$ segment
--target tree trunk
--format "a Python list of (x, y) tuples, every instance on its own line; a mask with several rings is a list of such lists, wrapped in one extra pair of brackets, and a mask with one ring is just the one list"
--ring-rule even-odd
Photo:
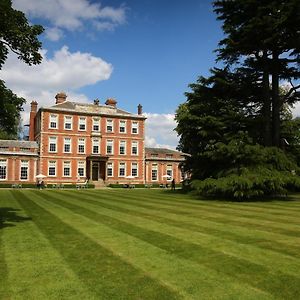
[(273, 66), (272, 71), (272, 120), (273, 146), (278, 147), (280, 147), (280, 116), (281, 106), (279, 94), (279, 77), (278, 68), (279, 60), (278, 58), (279, 56), (277, 52), (273, 52), (273, 56), (272, 63)]
[(266, 50), (265, 52), (264, 50), (263, 57), (263, 62), (264, 66), (263, 73), (263, 106), (262, 110), (263, 116), (263, 137), (264, 141), (263, 141), (265, 146), (271, 146), (272, 144), (272, 132), (271, 128), (272, 126), (271, 121), (272, 123), (271, 116), (271, 98), (270, 91), (269, 76), (269, 72), (267, 66), (267, 59), (268, 59)]

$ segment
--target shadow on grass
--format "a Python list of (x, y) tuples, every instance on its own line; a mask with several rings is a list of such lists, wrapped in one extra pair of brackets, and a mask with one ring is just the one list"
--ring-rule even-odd
[(206, 197), (199, 195), (190, 193), (194, 196), (195, 200), (209, 201), (228, 202), (247, 203), (259, 202), (263, 203), (270, 202), (279, 201), (286, 202), (290, 202), (299, 200), (299, 197), (297, 198), (293, 196), (267, 196), (261, 197), (245, 198), (241, 199), (229, 198), (225, 198), (214, 196), (216, 197)]
[(22, 222), (31, 220), (31, 218), (27, 217), (20, 216), (17, 214), (20, 209), (17, 209), (9, 207), (0, 207), (0, 230), (6, 227), (11, 227), (16, 226), (14, 223)]
[(260, 197), (260, 196), (249, 198), (244, 198), (240, 199), (227, 197), (213, 196), (206, 196), (200, 195), (195, 191), (194, 190), (188, 191), (182, 189), (178, 189), (178, 190), (173, 191), (169, 190), (165, 192), (171, 194), (183, 194), (191, 196), (194, 200), (210, 201), (229, 202), (247, 203), (252, 202), (268, 202), (279, 201), (288, 202), (299, 201), (300, 199), (300, 193), (292, 193), (284, 195), (277, 195)]

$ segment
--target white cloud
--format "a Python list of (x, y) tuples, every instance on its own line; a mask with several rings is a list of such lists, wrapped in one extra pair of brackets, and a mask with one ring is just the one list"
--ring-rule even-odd
[[(117, 26), (125, 23), (126, 19), (126, 8), (123, 6), (116, 8), (108, 6), (102, 7), (100, 3), (91, 3), (87, 0), (74, 0), (70, 1), (62, 0), (13, 0), (13, 7), (24, 12), (29, 16), (35, 18), (42, 18), (47, 20), (53, 27), (61, 29), (72, 30), (78, 30), (83, 28), (86, 23), (93, 20), (92, 24), (97, 24), (96, 29), (104, 30), (105, 29), (112, 30)], [(51, 33), (46, 32), (46, 35), (51, 38), (52, 37)], [(61, 35), (55, 37), (60, 38), (63, 36)]]
[[(39, 105), (46, 106), (53, 105), (55, 102), (54, 97), (58, 91), (66, 91), (68, 95), (68, 99), (81, 102), (87, 102), (87, 97), (75, 91), (84, 86), (94, 84), (100, 81), (109, 79), (113, 69), (111, 65), (100, 58), (94, 56), (89, 53), (75, 52), (71, 53), (66, 45), (59, 50), (55, 52), (53, 58), (47, 58), (47, 51), (42, 51), (43, 61), (40, 65), (32, 66), (28, 66), (21, 61), (13, 54), (9, 55), (8, 59), (0, 73), (0, 77), (5, 81), (7, 86), (11, 89), (18, 95), (23, 97), (29, 101), (34, 100), (38, 101)], [(23, 118), (26, 122), (29, 109), (29, 102), (25, 107), (25, 113)]]
[(300, 117), (300, 103), (298, 102), (293, 106), (291, 112), (292, 110), (293, 117)]
[(56, 41), (60, 40), (63, 36), (63, 31), (60, 29), (56, 27), (52, 27), (54, 28), (47, 28), (46, 31), (46, 36), (49, 40), (54, 41)]
[(21, 61), (14, 55), (10, 55), (1, 72), (1, 77), (12, 89), (31, 90), (60, 90), (65, 88), (76, 89), (90, 84), (94, 84), (102, 80), (107, 80), (110, 76), (112, 72), (112, 65), (106, 62), (100, 58), (96, 57), (89, 53), (75, 52), (71, 53), (66, 45), (61, 48), (61, 49), (55, 52), (53, 58), (47, 58), (47, 51), (42, 51), (43, 60), (40, 65), (28, 66)]
[(175, 115), (173, 114), (162, 114), (144, 113), (147, 118), (145, 126), (146, 128), (146, 137), (145, 139), (146, 147), (155, 147), (175, 149), (178, 144), (178, 138), (176, 133), (173, 129), (176, 127), (176, 123), (174, 119)]

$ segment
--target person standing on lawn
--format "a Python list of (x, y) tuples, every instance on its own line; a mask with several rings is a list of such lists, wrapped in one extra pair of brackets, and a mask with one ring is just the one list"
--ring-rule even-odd
[(171, 183), (171, 190), (174, 190), (175, 192), (175, 180), (174, 177)]

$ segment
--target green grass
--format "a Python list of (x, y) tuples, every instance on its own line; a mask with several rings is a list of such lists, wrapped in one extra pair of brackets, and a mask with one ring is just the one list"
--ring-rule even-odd
[(191, 196), (159, 190), (115, 190), (46, 191), (30, 190), (0, 190), (0, 299), (220, 299), (300, 299), (300, 197), (295, 196), (293, 201), (281, 201), (237, 203), (214, 201), (195, 200)]

